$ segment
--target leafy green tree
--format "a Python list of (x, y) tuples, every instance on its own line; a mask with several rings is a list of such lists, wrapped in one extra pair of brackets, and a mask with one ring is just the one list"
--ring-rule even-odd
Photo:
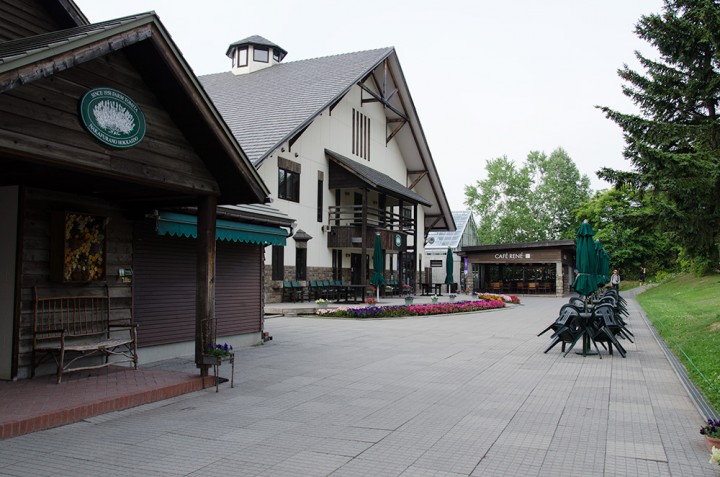
[(665, 0), (663, 13), (642, 16), (636, 27), (636, 34), (656, 48), (660, 58), (654, 60), (635, 52), (645, 74), (631, 70), (626, 64), (617, 74), (626, 82), (622, 91), (639, 106), (640, 114), (624, 114), (606, 107), (600, 109), (623, 129), (626, 141), (625, 156), (635, 166), (632, 172), (623, 172), (606, 168), (599, 170), (598, 175), (616, 184), (627, 184), (655, 196), (656, 211), (663, 226), (684, 249), (686, 255), (704, 270), (708, 269), (717, 253), (717, 244), (720, 240), (720, 87), (720, 2), (716, 0)]
[(668, 271), (673, 268), (677, 255), (677, 248), (670, 240), (657, 221), (657, 208), (650, 195), (642, 195), (632, 188), (625, 185), (596, 192), (590, 200), (580, 206), (577, 211), (577, 219), (581, 221), (587, 219), (596, 232), (595, 238), (601, 241), (611, 260), (611, 267), (621, 269), (621, 275), (630, 278), (635, 278), (639, 273), (640, 267), (647, 267), (651, 275), (659, 271)]
[(519, 166), (505, 156), (491, 160), (486, 163), (487, 178), (465, 187), (466, 203), (478, 218), (478, 235), (481, 243), (512, 243), (573, 238), (578, 225), (574, 212), (579, 205), (590, 198), (589, 177), (580, 174), (575, 164), (563, 149), (559, 148), (548, 155), (533, 151), (528, 155), (526, 163)]

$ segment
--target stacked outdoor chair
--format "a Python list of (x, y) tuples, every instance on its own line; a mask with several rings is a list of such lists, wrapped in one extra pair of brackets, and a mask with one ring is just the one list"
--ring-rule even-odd
[(618, 291), (612, 288), (611, 288), (604, 290), (603, 297), (608, 296), (610, 296), (614, 298), (618, 306), (624, 308), (622, 309), (626, 309), (626, 305), (627, 305), (626, 301), (620, 295)]
[(621, 327), (623, 336), (632, 342), (631, 336), (635, 335), (627, 329), (627, 324), (624, 318), (630, 316), (623, 302), (619, 302), (614, 293), (609, 294), (605, 294), (598, 300), (597, 304), (603, 304), (611, 306), (615, 315), (614, 317), (616, 321)]
[(571, 297), (568, 303), (582, 310), (585, 308), (585, 303), (582, 298), (576, 297)]
[(604, 347), (606, 343), (609, 355), (613, 355), (613, 347), (614, 345), (623, 358), (626, 357), (626, 351), (622, 345), (618, 341), (618, 336), (625, 336), (622, 327), (616, 320), (616, 315), (610, 304), (599, 304), (594, 306), (592, 313), (592, 317), (591, 328), (592, 326), (591, 338), (594, 343), (600, 342)]
[(537, 335), (540, 336), (548, 331), (553, 330), (551, 337), (551, 342), (544, 352), (545, 354), (556, 345), (562, 342), (561, 349), (565, 353), (566, 344), (570, 343), (570, 350), (582, 335), (582, 332), (579, 325), (580, 311), (575, 305), (567, 304), (561, 307), (559, 314), (556, 320), (544, 330)]

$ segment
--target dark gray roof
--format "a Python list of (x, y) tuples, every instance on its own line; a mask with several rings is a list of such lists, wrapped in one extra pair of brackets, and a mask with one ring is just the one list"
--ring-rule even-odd
[(107, 31), (115, 29), (122, 25), (130, 24), (150, 16), (154, 16), (154, 12), (149, 12), (93, 24), (85, 25), (10, 41), (0, 42), (0, 72), (16, 68), (18, 63), (24, 60), (31, 61), (35, 55), (47, 55), (51, 50), (71, 45), (76, 49), (84, 41), (92, 41), (94, 37)]
[(281, 144), (303, 129), (321, 112), (345, 94), (354, 85), (392, 53), (394, 48), (378, 49), (278, 64), (250, 74), (235, 75), (229, 72), (200, 76), (200, 80), (250, 160), (257, 167), (274, 150)]
[(372, 168), (327, 149), (325, 149), (326, 155), (332, 160), (337, 163), (369, 185), (371, 188), (385, 192), (389, 192), (390, 194), (406, 198), (411, 201), (427, 206), (432, 206), (431, 202), (388, 176)]
[(265, 46), (273, 48), (281, 52), (283, 58), (288, 52), (282, 48), (278, 45), (272, 42), (261, 36), (257, 35), (254, 35), (249, 37), (235, 42), (229, 45), (226, 53), (229, 57), (231, 50), (235, 47), (245, 45), (254, 45)]
[(290, 226), (295, 220), (279, 210), (265, 204), (242, 204), (240, 205), (226, 205), (218, 207), (218, 215), (241, 218), (247, 220), (251, 220), (255, 222), (284, 226)]
[[(197, 78), (178, 50), (171, 37), (153, 11), (89, 25), (83, 25), (67, 29), (0, 43), (0, 73), (12, 73), (7, 75), (10, 79), (0, 84), (2, 89), (11, 89), (27, 82), (51, 75), (104, 55), (111, 51), (118, 51), (139, 43), (144, 45), (143, 50), (149, 52), (154, 61), (148, 61), (164, 75), (156, 75), (157, 71), (152, 72), (154, 82), (147, 81), (149, 87), (163, 90), (156, 92), (162, 103), (162, 95), (183, 94), (182, 98), (173, 95), (173, 102), (165, 102), (167, 111), (172, 115), (173, 108), (183, 109), (190, 119), (179, 126), (196, 147), (208, 152), (203, 160), (224, 191), (220, 200), (235, 201), (264, 200), (269, 194), (267, 187), (241, 148)], [(92, 47), (92, 51), (84, 51), (68, 60), (57, 61), (56, 58), (65, 53), (78, 50), (85, 46)], [(195, 120), (206, 122), (212, 134), (212, 139), (192, 126)], [(27, 73), (23, 72), (23, 66), (43, 62), (42, 66)], [(125, 34), (122, 41), (107, 41), (120, 33)], [(237, 183), (246, 183), (250, 192), (237, 187)], [(98, 44), (108, 46), (109, 50), (98, 48)], [(160, 76), (165, 81), (160, 89)], [(150, 72), (152, 66), (143, 66)]]

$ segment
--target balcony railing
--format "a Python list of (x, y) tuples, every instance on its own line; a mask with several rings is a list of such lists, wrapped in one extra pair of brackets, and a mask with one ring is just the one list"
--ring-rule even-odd
[[(416, 222), (414, 218), (405, 216), (388, 210), (375, 207), (366, 207), (366, 225), (375, 229), (382, 229), (402, 232), (406, 234), (412, 234), (416, 227)], [(328, 224), (332, 227), (361, 226), (363, 219), (363, 205), (346, 205), (344, 206), (332, 206), (328, 207)]]

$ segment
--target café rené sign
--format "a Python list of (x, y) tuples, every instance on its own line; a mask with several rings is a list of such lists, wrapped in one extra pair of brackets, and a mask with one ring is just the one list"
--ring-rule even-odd
[(89, 90), (83, 96), (80, 102), (80, 113), (82, 122), (86, 129), (97, 139), (108, 146), (116, 148), (130, 148), (140, 143), (146, 134), (146, 124), (144, 114), (132, 99), (120, 91), (111, 88), (103, 87)]
[(506, 252), (504, 253), (496, 253), (494, 256), (495, 259), (500, 260), (527, 259), (531, 259), (531, 253), (512, 253)]

